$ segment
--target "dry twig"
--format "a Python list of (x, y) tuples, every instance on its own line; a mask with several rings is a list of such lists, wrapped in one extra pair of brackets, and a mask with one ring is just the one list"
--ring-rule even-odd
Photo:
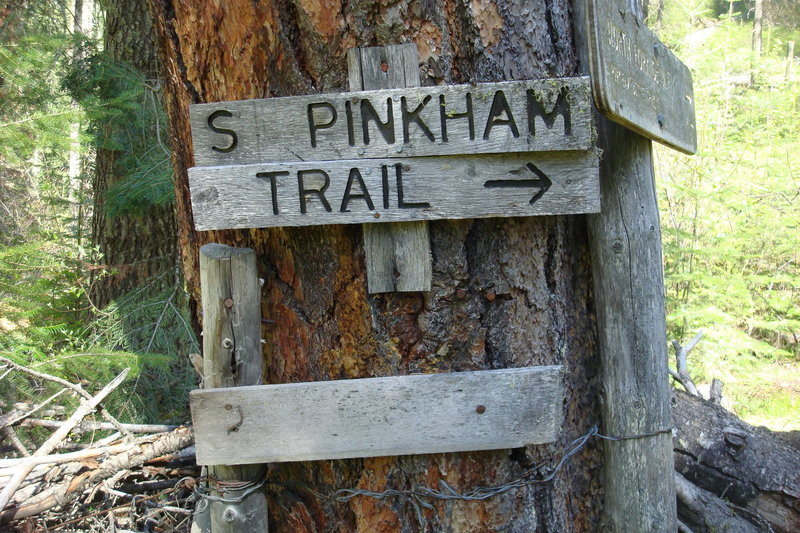
[[(120, 426), (131, 433), (162, 433), (171, 431), (179, 427), (175, 425), (155, 424), (131, 424), (121, 423)], [(29, 418), (19, 424), (24, 427), (43, 427), (56, 429), (62, 426), (65, 422), (61, 421)], [(82, 421), (75, 429), (79, 431), (89, 431), (108, 430), (119, 429), (114, 424), (92, 421)]]
[(688, 370), (687, 360), (689, 352), (694, 348), (701, 339), (703, 335), (702, 329), (685, 347), (681, 347), (680, 343), (676, 340), (671, 341), (676, 354), (677, 372), (669, 369), (670, 375), (684, 387), (686, 391), (695, 396), (700, 397), (701, 396), (690, 376)]
[[(0, 356), (0, 361), (9, 367), (37, 378), (42, 379), (60, 384), (66, 388), (74, 391), (87, 400), (91, 400), (92, 396), (79, 385), (70, 382), (59, 377), (34, 370), (18, 364), (8, 358)], [(104, 408), (100, 405), (100, 412), (102, 416), (127, 438), (131, 437), (130, 433), (121, 426), (123, 425)]]
[[(82, 419), (96, 408), (102, 400), (116, 388), (127, 376), (130, 369), (126, 369), (88, 401), (79, 406), (70, 418), (66, 421), (64, 425), (54, 432), (36, 452), (32, 456), (42, 456), (50, 454), (66, 437), (69, 433)], [(16, 491), (35, 465), (31, 464), (20, 467), (0, 493), (0, 512), (5, 509)]]
[(57, 485), (49, 489), (46, 497), (38, 498), (34, 501), (27, 501), (15, 508), (8, 509), (0, 513), (0, 523), (33, 516), (53, 508), (63, 506), (77, 499), (87, 489), (96, 487), (105, 480), (110, 478), (120, 472), (137, 468), (153, 459), (176, 451), (185, 448), (193, 443), (193, 434), (190, 427), (180, 427), (172, 432), (140, 439), (142, 442), (121, 453), (115, 455), (107, 459), (97, 468), (63, 480)]

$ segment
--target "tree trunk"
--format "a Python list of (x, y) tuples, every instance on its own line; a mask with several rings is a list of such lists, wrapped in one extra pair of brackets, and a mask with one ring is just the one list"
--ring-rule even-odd
[[(768, 531), (767, 522), (775, 533), (787, 533), (800, 531), (800, 451), (765, 428), (753, 428), (720, 406), (680, 391), (674, 391), (673, 400), (676, 432), (674, 440), (675, 463), (677, 472), (696, 486), (697, 492), (707, 501), (699, 514), (693, 506), (693, 498), (679, 491), (679, 515), (695, 532), (744, 530), (741, 525), (745, 521), (749, 522), (752, 531)], [(730, 524), (730, 529), (721, 528), (726, 523)]]
[[(93, 279), (90, 294), (91, 302), (100, 309), (128, 291), (152, 281), (159, 275), (159, 282), (154, 289), (162, 289), (175, 283), (176, 275), (176, 243), (174, 209), (172, 205), (147, 207), (144, 212), (130, 213), (111, 216), (106, 212), (105, 201), (109, 188), (120, 180), (126, 179), (124, 171), (118, 166), (119, 151), (101, 146), (97, 150), (96, 165), (93, 186), (94, 196), (93, 219), (93, 243), (98, 247), (103, 267)], [(128, 64), (150, 79), (158, 79), (158, 66), (152, 25), (145, 0), (107, 0), (104, 4), (106, 15), (104, 38), (106, 52), (111, 59)], [(99, 124), (104, 136), (112, 135), (110, 124)]]
[(354, 488), (376, 491), (438, 485), (440, 479), (459, 491), (508, 482), (541, 461), (558, 455), (563, 447), (599, 421), (589, 255), (584, 217), (548, 217), (435, 222), (430, 225), (434, 288), (428, 293), (368, 295), (361, 228), (356, 225), (197, 233), (193, 230), (186, 171), (192, 164), (188, 103), (293, 95), (346, 90), (346, 50), (352, 47), (416, 42), (420, 55), (422, 84), (478, 82), (574, 75), (577, 71), (568, 0), (500, 0), (492, 3), (457, 0), (385, 3), (362, 1), (340, 3), (232, 0), (224, 3), (151, 0), (165, 78), (175, 168), (180, 245), (188, 286), (195, 300), (199, 297), (198, 247), (208, 241), (253, 248), (257, 253), (267, 319), (276, 321), (264, 330), (267, 382), (276, 383), (554, 364), (564, 364), (566, 385), (565, 422), (557, 444), (516, 450), (281, 464), (270, 466), (270, 530), (390, 532), (398, 531), (595, 531), (602, 512), (600, 457), (595, 441), (571, 458), (551, 483), (514, 489), (485, 502), (433, 500), (431, 508), (400, 496), (381, 499), (360, 496), (343, 503), (329, 497), (335, 489)]
[(752, 43), (752, 48), (756, 58), (760, 58), (762, 51), (763, 18), (763, 0), (755, 0), (754, 23)]

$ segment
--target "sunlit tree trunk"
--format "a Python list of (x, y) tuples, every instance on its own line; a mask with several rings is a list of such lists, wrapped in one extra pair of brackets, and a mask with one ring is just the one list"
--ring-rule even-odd
[(188, 103), (282, 96), (347, 90), (346, 51), (352, 47), (414, 42), (418, 46), (423, 84), (481, 82), (574, 75), (578, 70), (571, 25), (569, 0), (499, 0), (490, 2), (457, 0), (379, 2), (347, 0), (331, 4), (322, 0), (278, 1), (230, 0), (226, 2), (150, 0), (163, 64), (175, 170), (180, 248), (189, 289), (196, 302), (199, 297), (198, 248), (207, 241), (254, 248), (257, 252), (263, 292), (264, 329), (267, 382), (276, 383), (554, 364), (565, 365), (566, 395), (564, 428), (556, 444), (517, 450), (282, 464), (272, 466), (269, 476), (270, 528), (274, 532), (549, 531), (598, 532), (602, 508), (600, 455), (593, 443), (571, 459), (551, 483), (512, 490), (485, 502), (435, 501), (430, 509), (403, 498), (372, 499), (360, 496), (344, 503), (325, 496), (340, 488), (405, 489), (421, 485), (435, 488), (441, 479), (459, 491), (508, 482), (554, 454), (598, 421), (595, 339), (592, 329), (591, 280), (584, 218), (569, 216), (432, 222), (433, 289), (427, 293), (368, 295), (361, 230), (359, 226), (326, 226), (261, 230), (194, 232), (186, 171), (192, 164)]
[(753, 51), (758, 59), (761, 55), (762, 51), (763, 19), (763, 0), (755, 0), (754, 22), (753, 37)]
[[(75, 232), (78, 249), (81, 250), (83, 245), (83, 235), (85, 212), (84, 200), (85, 188), (82, 174), (84, 157), (82, 152), (80, 140), (81, 122), (70, 123), (70, 147), (68, 159), (69, 198), (71, 205), (71, 213), (75, 220)], [(72, 29), (73, 35), (80, 35), (83, 31), (84, 5), (83, 0), (75, 0), (73, 7)], [(79, 46), (74, 48), (72, 60), (77, 64), (81, 60), (83, 51)], [(77, 111), (79, 104), (72, 100), (71, 105), (73, 109)], [(79, 251), (78, 260), (84, 259)]]
[[(118, 165), (119, 151), (98, 146), (93, 185), (94, 198), (93, 221), (93, 241), (100, 253), (98, 260), (102, 266), (92, 283), (90, 298), (96, 307), (103, 308), (111, 301), (132, 289), (151, 282), (159, 275), (158, 289), (175, 282), (176, 237), (173, 206), (148, 207), (144, 213), (109, 216), (105, 209), (106, 194), (111, 186), (126, 177)], [(103, 4), (106, 15), (104, 34), (105, 51), (113, 60), (127, 63), (153, 81), (158, 78), (158, 63), (155, 50), (153, 29), (145, 0), (106, 0)], [(108, 131), (110, 126), (99, 124)]]

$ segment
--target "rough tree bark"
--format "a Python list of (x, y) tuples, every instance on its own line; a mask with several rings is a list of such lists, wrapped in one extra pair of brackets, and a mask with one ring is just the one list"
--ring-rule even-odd
[[(516, 450), (273, 465), (269, 474), (270, 528), (275, 531), (350, 531), (373, 532), (416, 531), (595, 531), (602, 511), (600, 455), (594, 442), (574, 456), (550, 484), (513, 490), (486, 502), (438, 501), (429, 509), (402, 498), (373, 499), (360, 496), (342, 504), (324, 496), (341, 487), (379, 491), (425, 485), (435, 488), (441, 479), (460, 491), (509, 481), (558, 451), (598, 422), (595, 341), (592, 329), (591, 278), (584, 217), (554, 217), (432, 222), (433, 287), (430, 293), (368, 295), (360, 226), (333, 226), (197, 233), (193, 230), (186, 171), (192, 164), (188, 103), (341, 91), (346, 89), (346, 49), (415, 41), (419, 51), (424, 85), (575, 75), (577, 70), (568, 0), (501, 0), (490, 2), (452, 0), (380, 2), (346, 1), (333, 5), (322, 0), (274, 1), (229, 0), (225, 2), (150, 0), (164, 69), (175, 170), (180, 247), (188, 285), (196, 302), (199, 295), (198, 250), (206, 241), (251, 247), (258, 253), (266, 319), (276, 322), (264, 328), (267, 382), (276, 383), (550, 364), (565, 364), (566, 387), (565, 424), (557, 444)], [(425, 524), (418, 524), (417, 508)]]
[[(90, 292), (91, 301), (100, 310), (114, 299), (162, 274), (158, 288), (164, 288), (174, 283), (176, 278), (175, 258), (177, 254), (175, 228), (174, 206), (151, 206), (143, 213), (109, 216), (105, 210), (105, 198), (110, 186), (126, 177), (117, 164), (119, 151), (100, 146), (97, 151), (95, 172), (92, 185), (94, 193), (92, 240), (101, 253), (100, 260), (105, 267), (98, 272), (113, 271), (109, 275), (95, 276)], [(153, 28), (145, 0), (104, 0), (103, 5), (106, 15), (104, 42), (106, 52), (113, 60), (127, 63), (150, 79), (157, 80), (159, 73)], [(109, 125), (99, 125), (108, 132)]]

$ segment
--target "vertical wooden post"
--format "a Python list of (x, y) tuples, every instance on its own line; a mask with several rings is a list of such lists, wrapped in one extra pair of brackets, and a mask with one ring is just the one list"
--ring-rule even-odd
[(589, 223), (601, 369), (603, 431), (609, 436), (630, 437), (646, 434), (654, 435), (626, 440), (605, 442), (605, 504), (608, 523), (603, 530), (613, 532), (643, 531), (672, 533), (678, 529), (673, 471), (671, 396), (668, 380), (666, 331), (660, 224), (655, 190), (650, 141), (602, 117), (598, 128), (599, 146), (604, 153), (600, 168), (602, 213), (589, 216)]
[[(200, 251), (200, 271), (203, 318), (204, 388), (213, 388), (262, 384), (263, 360), (261, 349), (261, 336), (260, 285), (257, 275), (255, 252), (248, 248), (238, 248), (217, 244), (205, 244)], [(266, 465), (221, 465), (208, 467), (212, 497), (228, 500), (227, 502), (210, 500), (211, 532), (216, 533), (266, 532), (268, 521), (266, 496), (263, 487), (249, 491), (265, 477)], [(238, 406), (231, 405), (225, 409), (237, 410)], [(230, 432), (237, 431), (238, 427), (231, 427)]]
[(794, 59), (795, 49), (795, 41), (788, 41), (788, 48), (787, 63), (786, 67), (785, 76), (786, 81), (790, 81)]
[[(363, 230), (369, 293), (429, 291), (431, 287), (432, 272), (428, 221), (383, 224), (364, 224)], [(349, 85), (351, 91), (412, 87), (420, 85), (418, 53), (415, 43), (382, 47), (358, 48), (347, 50)], [(397, 147), (402, 151), (402, 141)]]
[[(677, 530), (677, 519), (672, 442), (671, 394), (668, 380), (666, 328), (660, 223), (655, 188), (651, 141), (597, 114), (598, 146), (602, 152), (600, 171), (602, 212), (588, 217), (601, 368), (603, 433), (626, 439), (604, 442), (605, 523), (599, 530), (615, 533), (638, 531), (673, 533)], [(576, 44), (583, 75), (589, 72), (587, 29), (588, 13), (586, 0), (575, 0), (574, 13)], [(643, 19), (639, 0), (633, 0), (636, 15)]]

